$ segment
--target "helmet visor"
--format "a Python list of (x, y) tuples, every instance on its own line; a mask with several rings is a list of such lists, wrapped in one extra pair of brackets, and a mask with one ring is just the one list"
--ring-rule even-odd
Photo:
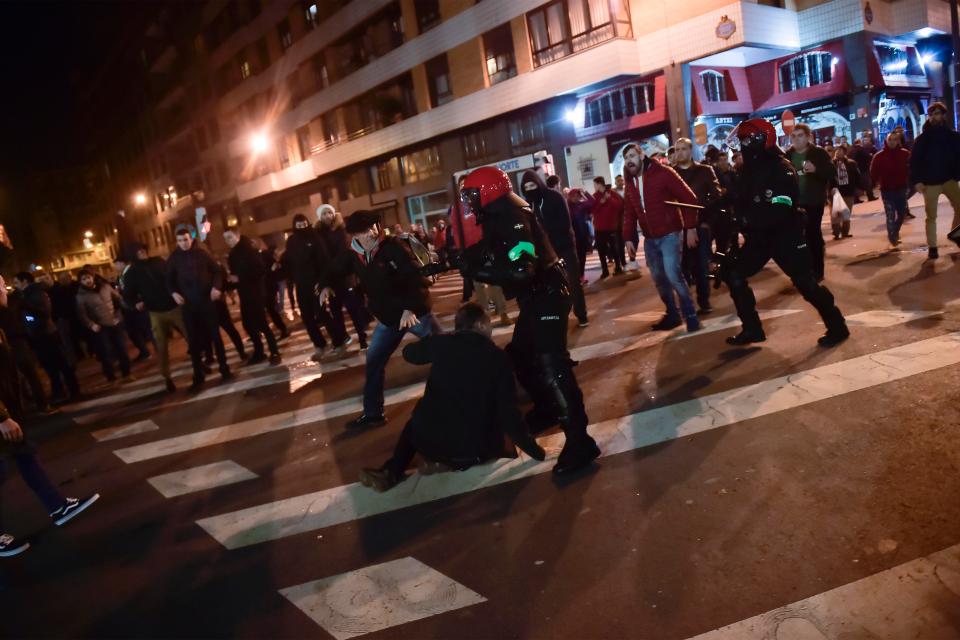
[(461, 211), (464, 217), (472, 215), (479, 220), (481, 216), (481, 201), (480, 190), (476, 188), (463, 188), (460, 192)]

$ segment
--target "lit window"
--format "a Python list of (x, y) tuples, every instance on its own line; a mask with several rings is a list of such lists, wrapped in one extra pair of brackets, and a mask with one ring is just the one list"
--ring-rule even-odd
[(245, 79), (249, 78), (252, 74), (252, 68), (248, 60), (244, 60), (240, 62), (240, 73), (241, 79)]
[(833, 74), (833, 57), (831, 53), (818, 51), (800, 54), (780, 64), (778, 69), (779, 77), (780, 92), (784, 93), (825, 83), (831, 82)]
[(427, 62), (425, 66), (429, 84), (431, 106), (436, 107), (451, 101), (454, 97), (449, 86), (449, 70), (447, 58), (446, 54), (442, 54)]
[(541, 145), (545, 142), (543, 119), (540, 113), (530, 115), (509, 121), (508, 126), (511, 145), (515, 153), (520, 151), (519, 150)]
[(431, 146), (405, 155), (400, 158), (401, 170), (406, 183), (416, 182), (432, 176), (439, 175), (441, 171), (439, 154), (439, 150), (437, 146)]
[(875, 43), (875, 48), (880, 64), (882, 75), (887, 76), (905, 75), (910, 76), (925, 76), (923, 65), (915, 48), (891, 43)]
[(708, 70), (700, 73), (701, 81), (705, 91), (707, 101), (714, 102), (721, 102), (727, 100), (726, 83), (724, 74), (720, 72), (712, 70)]
[(618, 37), (632, 38), (632, 29), (626, 0), (556, 0), (527, 14), (528, 30), (530, 34), (534, 65), (539, 66)]
[(308, 1), (304, 3), (304, 12), (306, 25), (308, 30), (315, 28), (319, 22), (319, 16), (317, 2), (313, 1)]
[(483, 43), (485, 55), (487, 75), (491, 86), (516, 75), (517, 71), (515, 61), (512, 34), (509, 22), (483, 35)]

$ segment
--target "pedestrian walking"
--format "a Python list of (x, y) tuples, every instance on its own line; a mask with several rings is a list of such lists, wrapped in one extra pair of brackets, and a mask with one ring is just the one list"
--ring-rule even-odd
[(236, 285), (240, 306), (242, 325), (253, 343), (253, 353), (247, 364), (252, 365), (260, 363), (267, 359), (264, 352), (263, 339), (267, 343), (270, 354), (269, 361), (271, 365), (280, 365), (281, 359), (276, 339), (268, 325), (265, 312), (266, 302), (266, 270), (259, 252), (250, 239), (240, 233), (237, 227), (226, 227), (223, 234), (225, 242), (230, 249), (228, 260), (230, 274), (227, 280)]
[(854, 161), (857, 165), (861, 179), (859, 186), (864, 192), (869, 202), (878, 199), (874, 192), (874, 183), (869, 170), (873, 158), (878, 152), (873, 140), (872, 132), (868, 131), (863, 134), (861, 139), (855, 140), (849, 158)]
[(47, 414), (52, 412), (49, 402), (38, 372), (39, 365), (36, 357), (30, 346), (19, 303), (19, 296), (12, 296), (8, 294), (5, 283), (0, 276), (0, 330), (5, 334), (13, 363), (18, 373), (27, 383), (30, 395), (38, 413)]
[(953, 210), (952, 229), (960, 225), (960, 141), (960, 134), (952, 129), (948, 123), (946, 106), (940, 102), (934, 102), (929, 107), (927, 113), (928, 117), (914, 143), (910, 157), (910, 179), (916, 190), (923, 195), (926, 215), (926, 235), (929, 259), (938, 259), (937, 236), (937, 213), (939, 197), (942, 194), (946, 196)]
[(80, 337), (83, 331), (77, 318), (76, 301), (76, 295), (79, 284), (72, 279), (70, 272), (65, 271), (58, 274), (57, 282), (52, 286), (48, 293), (51, 300), (51, 306), (52, 316), (61, 340), (64, 353), (70, 365), (75, 366), (78, 361), (86, 356), (82, 347)]
[[(225, 332), (237, 352), (240, 361), (247, 361), (247, 355), (244, 341), (233, 321), (227, 302), (227, 295), (222, 295), (213, 302), (219, 329)], [(224, 285), (224, 293), (231, 293), (231, 304), (236, 304), (235, 286), (228, 281), (228, 271), (224, 260), (215, 262), (220, 272), (220, 278)], [(208, 344), (205, 350), (205, 358), (206, 364), (211, 365), (213, 361), (213, 355), (212, 344)]]
[(682, 246), (684, 273), (688, 283), (695, 284), (699, 313), (706, 314), (712, 312), (710, 297), (712, 282), (710, 278), (710, 264), (713, 254), (713, 237), (710, 224), (714, 215), (721, 196), (720, 184), (712, 167), (693, 161), (693, 142), (687, 138), (679, 138), (675, 144), (676, 172), (696, 196), (697, 204), (705, 208), (697, 210), (697, 231), (698, 241), (696, 247)]
[(886, 216), (886, 229), (891, 248), (897, 248), (900, 244), (900, 230), (909, 210), (907, 202), (907, 193), (910, 182), (910, 152), (902, 148), (900, 136), (892, 132), (886, 136), (884, 148), (875, 155), (871, 162), (870, 171), (872, 183), (878, 186)]
[(410, 419), (402, 431), (390, 459), (378, 468), (363, 469), (360, 483), (382, 493), (405, 479), (407, 469), (417, 454), (424, 458), (424, 472), (463, 470), (504, 455), (504, 435), (509, 436), (513, 444), (536, 460), (544, 460), (545, 452), (531, 435), (519, 409), (514, 376), (509, 356), (493, 342), (490, 319), (481, 305), (467, 302), (455, 315), (455, 332), (447, 335), (430, 335), (403, 348), (403, 358), (412, 364), (431, 365), (424, 394), (414, 408)]
[(265, 291), (264, 300), (267, 316), (279, 332), (278, 341), (289, 337), (289, 331), (282, 315), (282, 304), (278, 306), (278, 275), (273, 269), (275, 258), (275, 249), (261, 241), (257, 251), (264, 269), (264, 277)]
[(644, 237), (644, 250), (646, 261), (661, 299), (665, 306), (665, 315), (650, 328), (657, 331), (669, 330), (685, 322), (688, 331), (698, 331), (700, 326), (693, 300), (681, 266), (683, 244), (694, 250), (698, 245), (698, 215), (696, 209), (675, 204), (696, 205), (698, 199), (694, 193), (671, 167), (645, 157), (640, 145), (630, 144), (623, 149), (626, 190), (624, 223), (625, 233), (639, 225)]
[(852, 211), (857, 201), (857, 193), (862, 180), (857, 163), (847, 157), (846, 149), (841, 146), (835, 150), (833, 161), (836, 176), (835, 181), (836, 186), (831, 189), (831, 195), (833, 199), (831, 209), (831, 223), (834, 240), (851, 237), (851, 225)]
[(93, 273), (82, 269), (79, 275), (80, 287), (77, 294), (77, 302), (78, 316), (82, 325), (91, 332), (92, 345), (99, 361), (104, 375), (108, 382), (115, 383), (116, 379), (113, 361), (118, 362), (123, 382), (133, 381), (130, 372), (130, 364), (122, 324), (117, 306), (120, 301), (120, 295), (107, 283), (96, 284)]
[(612, 258), (615, 265), (615, 275), (621, 275), (623, 271), (623, 265), (618, 244), (619, 230), (623, 217), (624, 202), (618, 194), (606, 184), (606, 179), (599, 175), (594, 180), (594, 188), (593, 205), (591, 211), (595, 233), (595, 246), (597, 250), (601, 267), (600, 280), (609, 277), (608, 259)]
[(171, 254), (167, 263), (167, 286), (175, 302), (181, 307), (188, 339), (193, 371), (193, 381), (189, 389), (192, 393), (200, 390), (205, 381), (206, 371), (201, 355), (212, 344), (218, 363), (222, 381), (233, 379), (227, 360), (223, 342), (219, 333), (219, 323), (215, 303), (222, 298), (225, 284), (222, 271), (210, 254), (195, 244), (191, 228), (187, 225), (178, 225), (175, 234), (177, 247)]
[(587, 280), (585, 276), (586, 260), (587, 256), (592, 250), (593, 241), (590, 234), (590, 213), (593, 207), (593, 197), (583, 189), (575, 188), (569, 191), (567, 195), (567, 201), (577, 249), (577, 258), (582, 284), (586, 284)]
[(185, 337), (188, 335), (183, 320), (182, 310), (171, 295), (167, 284), (166, 263), (161, 257), (150, 257), (144, 245), (138, 245), (134, 248), (135, 257), (124, 277), (123, 295), (128, 305), (149, 314), (152, 331), (155, 337), (160, 371), (164, 379), (167, 392), (172, 393), (176, 391), (176, 386), (171, 376), (169, 350), (169, 343), (175, 330)]
[(288, 239), (282, 261), (294, 281), (297, 300), (305, 328), (315, 347), (312, 359), (319, 362), (326, 353), (327, 342), (320, 330), (321, 324), (326, 328), (333, 343), (335, 355), (341, 355), (345, 352), (349, 339), (344, 328), (335, 324), (324, 303), (319, 298), (321, 291), (331, 285), (330, 272), (331, 264), (322, 239), (303, 214), (296, 214), (293, 219), (294, 230)]
[(41, 366), (46, 372), (51, 385), (51, 402), (77, 401), (81, 395), (74, 368), (68, 361), (65, 355), (60, 337), (52, 320), (52, 309), (49, 297), (42, 287), (30, 272), (20, 272), (14, 276), (14, 285), (18, 292), (20, 311), (25, 324), (28, 339)]
[(350, 248), (350, 238), (346, 231), (342, 215), (329, 205), (325, 204), (318, 207), (318, 231), (330, 261), (328, 303), (331, 316), (336, 324), (346, 332), (343, 311), (345, 307), (357, 333), (360, 350), (367, 350), (367, 328), (369, 324), (369, 314), (365, 307), (364, 298), (356, 285), (356, 255)]
[(358, 428), (385, 424), (386, 418), (383, 411), (385, 370), (387, 362), (408, 331), (419, 338), (442, 332), (432, 312), (428, 281), (421, 272), (421, 266), (406, 242), (385, 234), (379, 214), (363, 210), (354, 213), (346, 220), (345, 229), (352, 237), (352, 248), (358, 256), (358, 275), (362, 288), (366, 293), (370, 312), (377, 321), (367, 350), (363, 396), (363, 413), (347, 424), (347, 428)]
[[(25, 483), (42, 503), (55, 526), (62, 526), (91, 506), (100, 496), (96, 493), (81, 499), (63, 496), (53, 483), (38, 459), (35, 445), (25, 435), (21, 423), (24, 419), (20, 399), (19, 384), (14, 360), (6, 334), (0, 329), (0, 438), (0, 487), (8, 476), (6, 457), (12, 457)], [(17, 555), (29, 549), (30, 542), (10, 534), (3, 516), (2, 503), (0, 503), (0, 557), (9, 557)], [(0, 290), (5, 291), (5, 284), (0, 277)]]
[(574, 314), (580, 328), (589, 326), (588, 313), (582, 284), (576, 243), (571, 221), (571, 217), (565, 200), (561, 194), (546, 185), (538, 173), (532, 170), (526, 170), (522, 175), (521, 179), (523, 195), (529, 204), (543, 227), (554, 250), (562, 262), (566, 271), (571, 292)]
[(792, 145), (786, 151), (786, 156), (796, 171), (799, 181), (799, 205), (805, 212), (805, 226), (807, 243), (813, 259), (814, 273), (818, 282), (824, 280), (825, 268), (825, 245), (821, 227), (829, 190), (835, 180), (835, 170), (829, 154), (822, 148), (814, 144), (812, 131), (806, 123), (798, 123), (790, 134)]
[(116, 260), (114, 264), (117, 275), (116, 288), (119, 292), (120, 298), (118, 305), (124, 327), (131, 342), (139, 352), (133, 362), (141, 362), (149, 359), (150, 355), (148, 344), (152, 344), (155, 353), (157, 349), (157, 343), (152, 330), (148, 311), (138, 309), (134, 306), (127, 304), (124, 290), (126, 276), (133, 262), (121, 257)]

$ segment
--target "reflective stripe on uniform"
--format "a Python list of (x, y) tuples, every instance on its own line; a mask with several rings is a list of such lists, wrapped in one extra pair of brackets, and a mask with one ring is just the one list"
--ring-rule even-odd
[(526, 241), (522, 241), (508, 251), (508, 256), (511, 261), (516, 261), (525, 253), (526, 253), (533, 257), (536, 257), (535, 248), (532, 243)]

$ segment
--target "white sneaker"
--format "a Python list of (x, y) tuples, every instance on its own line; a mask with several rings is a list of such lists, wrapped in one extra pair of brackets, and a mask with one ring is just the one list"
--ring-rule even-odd
[(65, 504), (50, 515), (56, 526), (60, 526), (64, 525), (99, 499), (99, 494), (94, 494), (82, 500), (75, 498), (67, 498)]
[(29, 542), (16, 540), (11, 534), (0, 534), (0, 557), (10, 557), (18, 555), (30, 548)]

